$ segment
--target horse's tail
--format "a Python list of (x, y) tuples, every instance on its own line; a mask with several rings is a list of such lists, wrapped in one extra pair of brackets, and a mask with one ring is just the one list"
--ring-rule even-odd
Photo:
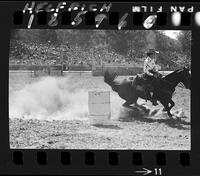
[(114, 81), (117, 76), (117, 74), (115, 73), (110, 74), (107, 69), (104, 75), (104, 82), (105, 82), (112, 87), (113, 91), (116, 91), (117, 93), (119, 86), (117, 83), (117, 82)]

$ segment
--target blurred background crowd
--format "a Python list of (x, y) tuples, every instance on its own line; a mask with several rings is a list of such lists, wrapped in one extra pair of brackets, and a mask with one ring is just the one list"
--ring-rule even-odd
[(168, 33), (168, 31), (150, 30), (119, 31), (117, 30), (64, 30), (42, 29), (16, 29), (11, 32), (9, 63), (11, 65), (59, 65), (63, 63), (68, 66), (80, 66), (82, 65), (92, 67), (92, 65), (113, 65), (142, 67), (146, 55), (145, 53), (148, 48), (154, 48), (160, 51), (158, 58), (158, 63), (161, 65), (162, 69), (176, 69), (184, 64), (191, 65), (191, 31), (178, 31), (173, 39)]

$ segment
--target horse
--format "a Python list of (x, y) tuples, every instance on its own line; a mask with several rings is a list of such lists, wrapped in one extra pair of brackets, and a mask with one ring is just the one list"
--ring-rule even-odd
[[(190, 89), (190, 85), (191, 75), (189, 69), (185, 67), (182, 68), (177, 70), (161, 78), (156, 78), (159, 79), (159, 87), (156, 91), (156, 96), (158, 101), (164, 106), (163, 110), (167, 111), (168, 116), (172, 118), (172, 115), (170, 111), (175, 105), (174, 101), (172, 99), (176, 86), (180, 83), (184, 85), (186, 89)], [(119, 96), (126, 101), (123, 105), (123, 106), (128, 107), (132, 107), (129, 105), (133, 104), (137, 106), (138, 106), (137, 102), (138, 98), (149, 100), (146, 96), (144, 89), (143, 90), (140, 86), (134, 85), (134, 83), (135, 79), (142, 76), (139, 73), (136, 78), (131, 78), (133, 79), (127, 78), (126, 78), (121, 81), (116, 81), (115, 79), (117, 78), (117, 74), (115, 73), (110, 74), (108, 70), (106, 70), (104, 76), (104, 82), (111, 86), (112, 90), (118, 93)]]

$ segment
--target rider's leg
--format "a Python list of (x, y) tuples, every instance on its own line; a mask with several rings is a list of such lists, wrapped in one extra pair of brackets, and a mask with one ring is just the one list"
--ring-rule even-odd
[(152, 99), (152, 101), (151, 101), (153, 105), (156, 105), (154, 106), (158, 105), (157, 100), (156, 91), (153, 91), (153, 96), (151, 97)]
[(153, 95), (151, 96), (151, 100), (152, 104), (156, 106), (157, 104), (158, 106), (157, 99), (157, 89), (156, 89), (158, 86), (158, 82), (156, 78), (152, 77), (151, 79), (153, 87)]
[[(151, 101), (153, 105), (157, 105), (157, 101), (156, 103), (157, 100), (155, 95), (154, 94), (156, 93), (153, 92), (153, 88), (149, 86), (146, 85), (144, 88), (145, 98), (146, 96), (146, 101), (149, 100)], [(150, 94), (153, 93), (153, 95)]]
[(151, 99), (152, 95), (151, 97), (151, 91), (149, 91), (145, 86), (144, 91), (145, 93), (146, 101), (149, 100), (151, 101), (152, 97)]
[[(157, 100), (156, 98), (154, 88), (155, 90), (154, 86), (155, 88), (154, 84), (155, 86), (155, 78), (152, 76), (150, 76), (146, 74), (144, 76), (143, 74), (145, 81), (146, 79), (146, 83), (144, 84), (144, 88), (146, 99), (150, 100), (151, 101), (153, 105), (157, 105)], [(153, 95), (151, 95), (151, 92), (153, 92)], [(150, 85), (152, 86), (147, 86)]]

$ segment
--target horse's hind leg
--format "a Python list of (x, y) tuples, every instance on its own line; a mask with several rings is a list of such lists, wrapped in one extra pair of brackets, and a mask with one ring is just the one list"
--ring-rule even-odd
[(125, 107), (130, 107), (131, 104), (137, 105), (137, 99), (135, 98), (132, 100), (128, 100), (122, 105)]
[(128, 107), (131, 105), (129, 104), (133, 104), (131, 102), (127, 101), (121, 106)]

